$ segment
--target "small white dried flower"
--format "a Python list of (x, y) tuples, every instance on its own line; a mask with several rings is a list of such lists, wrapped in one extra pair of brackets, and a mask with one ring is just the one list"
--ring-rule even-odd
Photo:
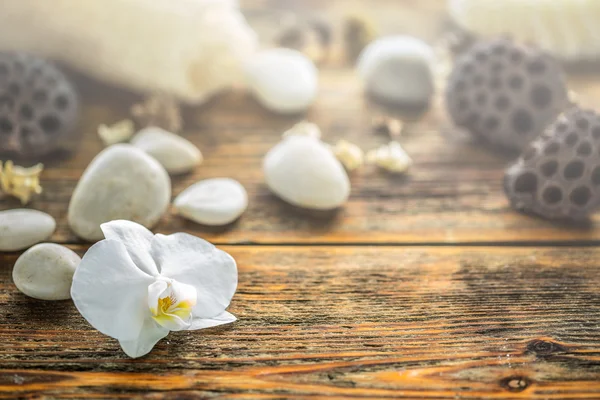
[(106, 146), (110, 146), (114, 144), (125, 142), (130, 140), (133, 135), (135, 130), (133, 121), (128, 119), (124, 119), (114, 124), (109, 126), (104, 124), (99, 125), (98, 130), (98, 134), (100, 138)]
[(412, 166), (413, 161), (397, 141), (393, 141), (377, 149), (372, 150), (368, 152), (366, 157), (367, 163), (376, 165), (392, 173), (404, 173)]
[(42, 188), (39, 183), (39, 177), (44, 167), (42, 163), (28, 168), (16, 166), (9, 160), (3, 166), (1, 161), (0, 164), (0, 187), (5, 194), (13, 196), (19, 199), (23, 205), (28, 203), (33, 193), (38, 194), (42, 193)]
[(362, 149), (357, 145), (352, 143), (345, 140), (339, 140), (336, 145), (332, 147), (332, 151), (336, 157), (344, 166), (346, 170), (351, 171), (355, 170), (360, 167), (364, 164), (364, 153)]
[(320, 140), (321, 136), (321, 131), (319, 127), (315, 124), (307, 121), (303, 121), (298, 123), (288, 130), (284, 132), (282, 136), (285, 138), (294, 135), (306, 136), (315, 138)]

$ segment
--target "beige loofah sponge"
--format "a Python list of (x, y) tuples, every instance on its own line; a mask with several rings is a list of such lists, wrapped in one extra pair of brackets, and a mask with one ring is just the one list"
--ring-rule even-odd
[(536, 44), (561, 59), (569, 61), (586, 60), (595, 60), (600, 58), (600, 1), (596, 0), (448, 0), (448, 10), (454, 21), (462, 28), (469, 32), (481, 37), (487, 37), (505, 34), (509, 35), (518, 41)]
[(142, 92), (165, 92), (188, 102), (201, 102), (216, 91), (228, 86), (241, 77), (241, 66), (245, 58), (252, 54), (256, 46), (256, 35), (247, 25), (233, 0), (109, 0), (96, 1), (64, 0), (41, 1), (33, 0), (3, 0), (0, 15), (1, 34), (0, 39), (0, 50), (12, 50), (25, 51), (58, 60), (96, 78)]

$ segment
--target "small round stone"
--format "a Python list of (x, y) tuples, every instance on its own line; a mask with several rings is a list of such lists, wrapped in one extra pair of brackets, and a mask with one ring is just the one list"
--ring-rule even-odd
[[(358, 62), (358, 71), (365, 83), (366, 91), (374, 97), (389, 103), (423, 105), (429, 103), (434, 91), (433, 76), (434, 53), (431, 47), (424, 42), (414, 37), (397, 35), (381, 38), (370, 44), (362, 53)], [(464, 90), (464, 81), (462, 87), (458, 90)]]
[(200, 224), (212, 226), (217, 226), (229, 224), (239, 218), (246, 209), (248, 204), (248, 198), (246, 190), (238, 181), (228, 178), (215, 178), (201, 181), (194, 184), (186, 189), (174, 199), (175, 212), (180, 215)]
[(329, 210), (342, 206), (348, 199), (350, 192), (350, 181), (344, 168), (327, 146), (317, 138), (299, 135), (292, 135), (285, 138), (268, 152), (263, 163), (263, 169), (267, 185), (274, 193), (287, 202), (300, 207), (319, 210)]
[(73, 275), (81, 260), (77, 254), (64, 246), (48, 243), (42, 243), (32, 247), (21, 255), (16, 262), (12, 274), (13, 280), (16, 286), (21, 292), (30, 297), (42, 300), (65, 300), (70, 298), (70, 292)]
[(154, 158), (171, 174), (179, 174), (189, 172), (199, 165), (202, 161), (202, 155), (200, 151), (193, 143), (182, 137), (158, 127), (147, 127), (138, 132), (131, 140), (131, 144), (136, 147), (141, 149)]
[(48, 239), (54, 232), (56, 227), (56, 223), (53, 217), (45, 213), (36, 210), (26, 209), (11, 209), (13, 210), (0, 211), (0, 251), (7, 252), (17, 251), (25, 249), (35, 244)]
[(156, 224), (168, 208), (171, 195), (171, 182), (166, 170), (160, 163), (140, 149), (128, 144), (118, 144), (109, 147), (96, 156), (84, 172), (74, 191), (69, 204), (68, 215), (69, 227), (80, 237), (89, 241), (96, 241), (105, 238), (99, 226), (106, 222), (121, 219), (133, 221), (150, 228)]
[(305, 111), (315, 100), (318, 90), (318, 72), (313, 62), (297, 50), (282, 48), (260, 51), (246, 66), (246, 74), (248, 86), (259, 102), (266, 108), (272, 111), (285, 114)]

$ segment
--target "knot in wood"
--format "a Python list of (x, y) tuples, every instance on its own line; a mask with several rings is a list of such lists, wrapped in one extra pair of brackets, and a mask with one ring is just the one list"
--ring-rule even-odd
[(567, 348), (559, 343), (548, 340), (541, 339), (531, 340), (527, 345), (526, 351), (533, 353), (539, 356), (545, 356), (558, 353), (563, 353), (568, 352)]
[(511, 392), (519, 392), (523, 391), (530, 386), (531, 382), (525, 377), (519, 376), (511, 376), (513, 377), (508, 377), (501, 380), (500, 385), (507, 390)]

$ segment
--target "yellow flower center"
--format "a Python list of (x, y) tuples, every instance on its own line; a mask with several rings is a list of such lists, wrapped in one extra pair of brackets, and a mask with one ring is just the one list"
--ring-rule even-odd
[(148, 287), (148, 303), (152, 318), (160, 325), (170, 330), (180, 330), (187, 329), (190, 325), (193, 307), (196, 305), (196, 291), (194, 287), (189, 285), (183, 284), (173, 280), (160, 278)]

